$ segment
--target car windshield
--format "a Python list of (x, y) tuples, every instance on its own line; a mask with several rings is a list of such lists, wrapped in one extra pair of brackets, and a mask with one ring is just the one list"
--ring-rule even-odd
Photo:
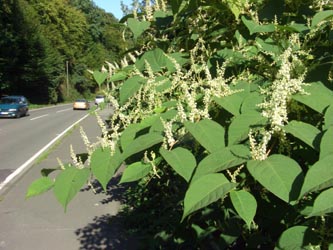
[(79, 99), (74, 102), (86, 102), (86, 100), (84, 99)]
[(9, 98), (5, 97), (7, 98), (2, 98), (0, 101), (1, 104), (6, 104), (19, 103), (19, 99), (15, 98)]

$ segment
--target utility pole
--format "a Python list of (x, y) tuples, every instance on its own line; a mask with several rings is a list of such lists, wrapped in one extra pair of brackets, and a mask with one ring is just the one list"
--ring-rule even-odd
[(66, 83), (67, 97), (69, 96), (69, 76), (68, 73), (69, 75), (68, 70), (68, 61), (66, 61)]

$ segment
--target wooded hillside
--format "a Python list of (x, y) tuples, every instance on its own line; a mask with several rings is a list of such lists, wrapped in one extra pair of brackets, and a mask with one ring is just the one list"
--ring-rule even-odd
[(86, 69), (99, 69), (105, 60), (112, 62), (120, 57), (126, 46), (122, 38), (123, 27), (114, 16), (97, 7), (91, 0), (3, 0), (0, 4), (0, 27), (1, 31), (0, 42), (0, 95), (11, 94), (24, 94), (32, 103), (55, 103), (75, 98), (82, 95), (88, 97), (95, 92), (97, 86)]

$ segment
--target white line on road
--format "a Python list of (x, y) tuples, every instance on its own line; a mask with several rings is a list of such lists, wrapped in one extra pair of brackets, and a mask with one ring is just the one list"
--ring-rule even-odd
[(45, 151), (53, 144), (62, 136), (68, 131), (87, 117), (90, 115), (88, 114), (86, 114), (86, 115), (74, 123), (57, 136), (52, 140), (45, 146), (34, 155), (27, 161), (13, 172), (13, 173), (8, 176), (7, 177), (4, 182), (0, 183), (0, 190), (6, 186), (9, 183), (17, 176), (21, 173), (38, 157)]
[(45, 114), (45, 115), (40, 116), (30, 119), (31, 121), (42, 118), (42, 117), (49, 116), (49, 114)]
[(70, 110), (72, 110), (72, 108), (69, 108), (67, 109), (56, 111), (56, 113), (64, 112)]

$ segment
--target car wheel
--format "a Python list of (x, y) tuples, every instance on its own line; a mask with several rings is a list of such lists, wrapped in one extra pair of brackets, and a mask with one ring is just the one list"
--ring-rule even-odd
[(20, 118), (21, 117), (21, 113), (19, 112), (17, 112), (15, 116), (15, 118)]

